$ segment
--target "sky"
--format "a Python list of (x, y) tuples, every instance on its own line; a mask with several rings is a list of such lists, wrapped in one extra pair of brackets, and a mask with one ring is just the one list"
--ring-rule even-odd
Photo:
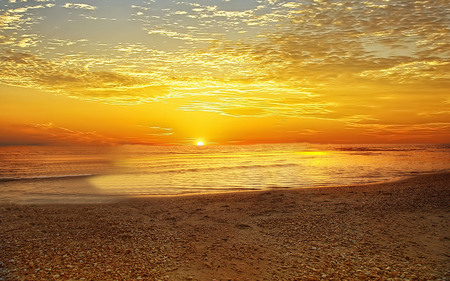
[(206, 144), (243, 144), (301, 142), (324, 143), (450, 143), (450, 6), (447, 0), (346, 0), (108, 0), (0, 0), (0, 145), (52, 144), (98, 145), (141, 144), (158, 145), (189, 145), (201, 140)]

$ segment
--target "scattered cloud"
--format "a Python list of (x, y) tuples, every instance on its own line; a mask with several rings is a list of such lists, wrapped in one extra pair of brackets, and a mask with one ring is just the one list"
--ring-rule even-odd
[(363, 77), (376, 78), (381, 78), (394, 79), (400, 83), (413, 83), (420, 79), (421, 80), (426, 79), (427, 81), (434, 80), (445, 80), (449, 81), (450, 77), (450, 61), (438, 61), (435, 60), (431, 61), (417, 61), (406, 63), (402, 63), (386, 69), (362, 71), (359, 75)]
[(93, 10), (97, 9), (97, 7), (91, 5), (80, 3), (66, 3), (66, 4), (62, 6), (65, 8), (76, 9)]
[(157, 136), (161, 137), (173, 135), (174, 133), (172, 128), (168, 128), (156, 126), (153, 126), (139, 125), (140, 127), (144, 127), (148, 129), (150, 132), (146, 134), (150, 136)]
[(331, 113), (332, 104), (321, 102), (314, 102), (313, 100), (306, 98), (301, 101), (294, 102), (288, 101), (284, 98), (267, 97), (265, 98), (257, 98), (231, 97), (229, 98), (221, 98), (214, 102), (205, 102), (197, 101), (181, 107), (180, 109), (186, 111), (199, 111), (212, 112), (228, 116), (237, 117), (257, 117), (276, 116), (283, 117), (306, 118), (310, 117), (319, 118), (327, 118), (328, 113)]
[(34, 124), (25, 124), (15, 125), (15, 128), (33, 138), (38, 140), (41, 139), (47, 142), (51, 142), (55, 144), (72, 144), (95, 145), (111, 145), (118, 144), (116, 139), (110, 138), (106, 136), (100, 134), (94, 131), (88, 132), (70, 129), (63, 127), (61, 127), (49, 122), (50, 123)]
[(445, 140), (448, 136), (450, 131), (450, 123), (445, 122), (443, 123), (435, 123), (413, 124), (353, 124), (353, 128), (363, 129), (363, 135), (373, 137), (373, 140), (382, 139), (390, 141), (413, 140), (424, 140), (429, 138), (429, 136), (433, 136), (438, 137)]
[[(154, 134), (148, 134), (149, 137), (138, 137), (134, 136), (120, 137), (114, 137), (99, 133), (95, 131), (87, 131), (77, 130), (57, 125), (51, 122), (46, 123), (11, 124), (9, 124), (9, 127), (13, 128), (16, 134), (19, 133), (26, 135), (28, 138), (37, 143), (44, 142), (42, 143), (61, 144), (96, 145), (112, 145), (135, 144), (139, 144), (146, 145), (158, 143), (151, 137), (162, 137), (167, 136), (173, 133), (170, 128), (150, 127), (150, 130), (153, 130)], [(161, 134), (157, 134), (158, 131)]]
[[(257, 0), (240, 2), (212, 0), (206, 4), (177, 0), (120, 2), (114, 7), (99, 2), (94, 5), (73, 2), (57, 5), (49, 1), (10, 1), (0, 7), (0, 83), (13, 86), (34, 88), (78, 99), (114, 104), (135, 104), (163, 100), (177, 100), (178, 110), (186, 112), (199, 111), (214, 113), (229, 117), (247, 117), (314, 118), (324, 120), (336, 120), (345, 125), (374, 132), (408, 132), (403, 123), (383, 125), (383, 120), (392, 117), (389, 111), (399, 108), (394, 102), (405, 101), (404, 95), (417, 102), (401, 103), (414, 113), (415, 122), (425, 123), (438, 130), (446, 130), (441, 104), (448, 102), (450, 63), (449, 28), (447, 19), (448, 3), (434, 0), (310, 1)], [(172, 130), (150, 128), (150, 135), (169, 135)], [(422, 95), (432, 95), (434, 99), (417, 99)], [(435, 114), (429, 110), (434, 107), (439, 108)], [(426, 127), (416, 127), (424, 132)]]
[(52, 92), (67, 95), (76, 98), (91, 100), (97, 100), (112, 103), (133, 103), (152, 100), (160, 95), (164, 95), (167, 91), (165, 85), (151, 84), (143, 79), (110, 71), (91, 71), (85, 68), (71, 65), (69, 61), (48, 61), (27, 53), (22, 53), (6, 52), (0, 58), (0, 82), (9, 85), (41, 89)]

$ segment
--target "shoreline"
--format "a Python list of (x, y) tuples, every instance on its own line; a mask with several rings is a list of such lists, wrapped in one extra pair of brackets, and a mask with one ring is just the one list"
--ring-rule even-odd
[(200, 192), (196, 193), (165, 194), (155, 194), (138, 196), (126, 198), (122, 200), (127, 200), (151, 198), (163, 198), (180, 197), (191, 196), (214, 195), (219, 195), (247, 193), (252, 193), (276, 191), (289, 191), (315, 189), (322, 189), (345, 188), (359, 188), (368, 186), (390, 184), (409, 180), (424, 176), (443, 175), (449, 174), (450, 176), (450, 171), (443, 171), (439, 172), (434, 172), (420, 173), (416, 175), (405, 176), (385, 181), (374, 182), (366, 183), (350, 184), (342, 185), (321, 185), (317, 186), (297, 187), (278, 187), (262, 189), (248, 189), (244, 188), (231, 191), (208, 192), (204, 193)]
[(0, 275), (4, 280), (40, 280), (44, 279), (77, 280), (178, 280), (364, 280), (405, 280), (442, 280), (450, 278), (450, 244), (448, 235), (450, 218), (450, 172), (422, 175), (385, 183), (311, 188), (278, 189), (202, 194), (171, 195), (130, 198), (110, 203), (16, 205), (18, 204), (0, 204)]
[(89, 189), (93, 190), (87, 194), (81, 193), (66, 193), (44, 194), (41, 196), (27, 198), (16, 195), (18, 201), (14, 202), (3, 201), (0, 198), (0, 205), (58, 205), (62, 204), (77, 205), (104, 204), (117, 203), (128, 200), (152, 198), (166, 198), (192, 196), (198, 196), (220, 194), (249, 193), (265, 192), (279, 190), (292, 190), (315, 189), (340, 188), (348, 187), (357, 188), (382, 184), (388, 184), (406, 180), (417, 177), (432, 175), (437, 175), (450, 173), (450, 171), (441, 171), (439, 172), (427, 172), (410, 175), (400, 176), (390, 180), (373, 182), (337, 185), (323, 185), (296, 187), (249, 188), (217, 189), (210, 189), (206, 188), (199, 192), (189, 191), (181, 193), (153, 194), (138, 194), (140, 195), (106, 193), (99, 190), (87, 180), (90, 178), (97, 176), (88, 174), (73, 176), (38, 177), (34, 178), (16, 179), (5, 181), (0, 181), (0, 185), (3, 183), (12, 183), (16, 185), (25, 184), (39, 184), (43, 186), (47, 184), (45, 188), (47, 189), (53, 185), (57, 188), (61, 186), (69, 186), (85, 190)]

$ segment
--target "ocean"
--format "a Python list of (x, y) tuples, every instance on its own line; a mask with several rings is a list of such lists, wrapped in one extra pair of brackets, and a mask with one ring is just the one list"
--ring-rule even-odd
[(10, 146), (0, 147), (0, 203), (76, 203), (109, 202), (120, 198), (156, 195), (166, 195), (288, 188), (302, 188), (362, 184), (390, 181), (420, 174), (446, 171), (450, 171), (450, 145), (430, 145), (422, 144), (400, 145), (383, 144), (359, 145), (277, 144), (263, 144), (265, 145), (195, 146), (135, 146), (103, 147), (37, 146)]

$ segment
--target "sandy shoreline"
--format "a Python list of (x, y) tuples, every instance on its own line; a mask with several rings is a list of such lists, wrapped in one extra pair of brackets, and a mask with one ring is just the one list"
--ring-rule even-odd
[(325, 188), (278, 190), (221, 194), (191, 195), (132, 199), (110, 204), (56, 205), (0, 205), (0, 280), (84, 280), (153, 280), (396, 280), (450, 280), (449, 212), (450, 208), (450, 173), (420, 176), (396, 182), (371, 185)]

